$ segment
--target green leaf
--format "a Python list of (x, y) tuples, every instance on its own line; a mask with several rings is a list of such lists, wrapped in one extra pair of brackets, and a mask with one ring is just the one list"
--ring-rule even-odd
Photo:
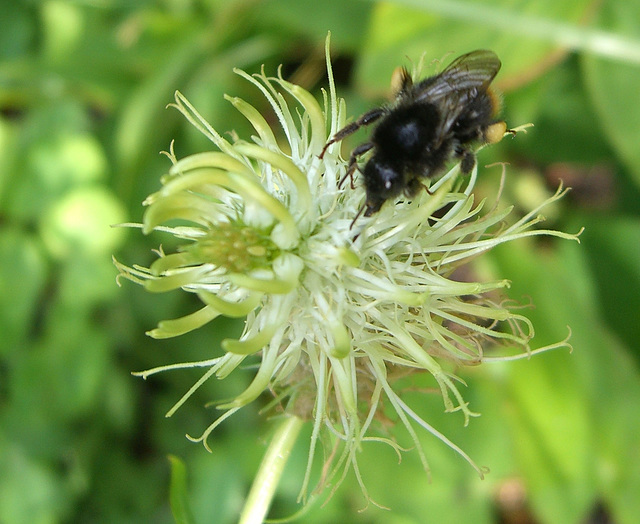
[[(267, 2), (261, 2), (254, 8), (258, 14), (259, 23), (268, 27), (276, 27), (279, 34), (289, 32), (294, 35), (303, 35), (307, 38), (311, 38), (318, 42), (323, 41), (330, 29), (332, 36), (332, 45), (338, 48), (356, 48), (360, 42), (368, 21), (371, 8), (366, 2), (346, 2), (342, 0), (325, 0), (321, 2), (314, 0), (274, 0)], [(313, 12), (313, 16), (308, 15)]]
[(175, 456), (171, 455), (168, 458), (171, 465), (170, 502), (173, 516), (177, 524), (195, 524), (194, 518), (188, 503), (187, 480), (187, 474), (184, 462)]
[(640, 398), (640, 373), (636, 362), (631, 358), (629, 348), (625, 348), (620, 342), (613, 331), (591, 330), (584, 345), (584, 351), (589, 351), (589, 365), (587, 370), (590, 387), (588, 392), (596, 426), (594, 440), (597, 445), (593, 459), (599, 472), (598, 485), (604, 504), (612, 512), (612, 521), (627, 524), (635, 523), (640, 512), (640, 501), (637, 496), (640, 491), (640, 448), (636, 439), (640, 432), (640, 414), (637, 408), (636, 399)]
[(572, 57), (558, 67), (527, 85), (508, 94), (505, 98), (505, 117), (511, 125), (527, 122), (533, 122), (535, 127), (529, 130), (526, 136), (508, 142), (511, 149), (517, 149), (522, 157), (541, 163), (574, 162), (588, 170), (591, 165), (599, 163), (609, 165), (613, 163), (613, 153), (601, 132), (599, 120), (583, 82), (582, 72), (577, 58)]
[(42, 251), (34, 238), (16, 229), (5, 226), (0, 230), (0, 333), (0, 354), (5, 354), (16, 350), (20, 347), (20, 343), (27, 334), (33, 331), (33, 325), (37, 311), (38, 302), (44, 290), (47, 276), (46, 260)]
[[(521, 471), (529, 487), (532, 507), (544, 522), (576, 522), (584, 519), (585, 514), (600, 502), (619, 516), (621, 522), (633, 522), (631, 515), (638, 515), (640, 503), (630, 495), (638, 487), (637, 472), (640, 468), (640, 454), (634, 441), (640, 429), (640, 415), (632, 400), (640, 395), (640, 373), (630, 357), (629, 349), (624, 347), (609, 328), (601, 310), (607, 305), (602, 303), (584, 245), (561, 242), (553, 252), (543, 251), (533, 243), (518, 243), (499, 250), (501, 267), (500, 276), (512, 278), (513, 284), (510, 294), (514, 299), (527, 293), (536, 308), (525, 312), (537, 328), (536, 340), (546, 343), (561, 336), (563, 324), (572, 327), (572, 355), (560, 352), (540, 356), (512, 367), (511, 383), (514, 408), (511, 420)], [(585, 245), (591, 240), (587, 232), (582, 241)]]
[(192, 68), (195, 61), (202, 57), (203, 37), (200, 33), (182, 41), (178, 41), (170, 51), (158, 71), (146, 78), (132, 94), (124, 107), (115, 136), (115, 151), (120, 171), (119, 184), (128, 189), (135, 178), (135, 172), (140, 167), (143, 158), (147, 156), (151, 146), (158, 138), (158, 133), (167, 127), (166, 123), (169, 118), (175, 119), (175, 115), (167, 113), (164, 108), (172, 99), (172, 94), (182, 83), (181, 78)]
[[(415, 64), (425, 52), (425, 75), (435, 73), (443, 66), (428, 67), (432, 60), (443, 60), (446, 65), (453, 57), (477, 48), (488, 48), (494, 50), (504, 63), (498, 78), (498, 85), (509, 85), (520, 83), (531, 76), (531, 72), (539, 69), (558, 46), (552, 35), (578, 24), (587, 6), (582, 0), (559, 2), (548, 0), (529, 3), (524, 10), (514, 11), (511, 1), (501, 0), (497, 2), (485, 1), (429, 2), (408, 1), (376, 4), (373, 14), (368, 38), (362, 53), (358, 70), (358, 81), (362, 88), (382, 92), (386, 90), (393, 69), (409, 59)], [(522, 28), (537, 28), (529, 33)]]
[[(640, 224), (636, 218), (605, 217), (598, 215), (592, 215), (584, 218), (585, 231), (583, 241), (584, 248), (589, 255), (588, 260), (593, 276), (593, 280), (599, 296), (598, 305), (600, 313), (620, 339), (624, 341), (629, 348), (638, 348), (638, 340), (640, 340), (640, 323), (637, 316), (640, 311)], [(640, 349), (635, 350), (636, 363), (640, 363)]]
[(638, 145), (640, 141), (640, 104), (638, 104), (638, 87), (640, 83), (640, 67), (636, 65), (630, 65), (607, 61), (591, 56), (586, 56), (583, 60), (586, 84), (599, 117), (604, 132), (610, 143), (633, 176), (636, 184), (640, 186), (640, 149)]
[(577, 379), (575, 358), (565, 353), (542, 355), (531, 360), (512, 364), (510, 371), (510, 387), (506, 390), (515, 407), (510, 418), (513, 434), (514, 455), (527, 485), (531, 492), (530, 496), (537, 513), (542, 516), (544, 522), (554, 523), (578, 522), (595, 503), (595, 485), (592, 472), (591, 423), (582, 385)]
[[(578, 522), (596, 503), (596, 489), (593, 459), (593, 436), (597, 428), (590, 415), (586, 382), (579, 372), (587, 353), (572, 337), (575, 350), (571, 355), (563, 349), (508, 365), (509, 378), (506, 393), (512, 404), (508, 420), (513, 436), (514, 455), (520, 472), (528, 489), (531, 506), (544, 522), (555, 523)], [(531, 344), (535, 348), (560, 340), (566, 336), (566, 326), (570, 325), (574, 334), (591, 328), (587, 321), (589, 308), (587, 274), (578, 271), (569, 257), (560, 258), (556, 252), (542, 254), (535, 242), (517, 242), (498, 250), (501, 276), (511, 278), (513, 285), (509, 295), (516, 300), (522, 300), (522, 295), (529, 295), (535, 309), (527, 309), (522, 312), (532, 320), (537, 332)], [(560, 244), (564, 251), (579, 253), (580, 245), (568, 242)], [(578, 311), (577, 304), (585, 308)]]
[[(609, 61), (592, 55), (585, 55), (582, 60), (586, 83), (595, 107), (600, 117), (603, 129), (611, 144), (628, 167), (634, 176), (635, 182), (640, 185), (640, 130), (640, 104), (638, 104), (638, 87), (640, 83), (640, 64)], [(599, 16), (599, 23), (613, 32), (630, 37), (636, 42), (640, 42), (640, 29), (636, 21), (640, 18), (640, 3), (617, 0), (603, 3)]]
[(72, 502), (68, 494), (64, 489), (64, 483), (57, 479), (53, 469), (29, 453), (19, 445), (1, 440), (0, 445), (0, 506), (0, 521), (4, 523), (51, 523), (67, 520)]

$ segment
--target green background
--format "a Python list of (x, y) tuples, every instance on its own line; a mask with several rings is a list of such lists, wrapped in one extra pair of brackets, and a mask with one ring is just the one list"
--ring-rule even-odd
[[(532, 306), (524, 311), (535, 323), (537, 347), (563, 339), (571, 326), (573, 351), (560, 350), (518, 363), (489, 364), (460, 372), (469, 386), (462, 393), (481, 416), (464, 429), (460, 414), (443, 415), (441, 400), (417, 395), (412, 399), (423, 417), (491, 471), (483, 481), (453, 452), (426, 434), (423, 443), (432, 468), (431, 483), (412, 452), (399, 465), (393, 452), (374, 443), (364, 447), (360, 463), (369, 494), (391, 512), (366, 504), (352, 474), (325, 507), (312, 507), (302, 521), (317, 523), (519, 522), (518, 515), (539, 523), (636, 522), (640, 511), (640, 113), (640, 3), (626, 1), (409, 1), (399, 2), (276, 0), (21, 1), (3, 3), (0, 23), (0, 523), (113, 522), (173, 522), (169, 497), (170, 453), (185, 462), (187, 479), (185, 495), (195, 522), (235, 523), (273, 425), (257, 413), (268, 397), (228, 419), (210, 438), (213, 454), (185, 439), (185, 433), (198, 435), (217, 415), (205, 403), (239, 393), (251, 378), (251, 369), (207, 384), (169, 420), (163, 415), (201, 375), (196, 371), (165, 373), (143, 381), (129, 373), (175, 362), (211, 358), (220, 354), (219, 340), (242, 327), (222, 320), (179, 339), (155, 341), (143, 335), (159, 321), (194, 311), (196, 303), (182, 292), (154, 296), (131, 284), (116, 287), (112, 253), (125, 263), (148, 265), (162, 238), (108, 225), (142, 220), (142, 199), (157, 188), (169, 162), (159, 154), (174, 139), (177, 156), (212, 148), (167, 105), (178, 88), (218, 130), (249, 137), (249, 127), (222, 95), (239, 95), (267, 113), (266, 101), (231, 69), (272, 73), (283, 63), (283, 74), (318, 95), (325, 84), (323, 43), (329, 29), (339, 94), (347, 99), (348, 115), (356, 116), (384, 98), (393, 68), (426, 57), (426, 63), (479, 48), (492, 48), (504, 62), (496, 83), (504, 94), (504, 117), (511, 126), (533, 122), (534, 129), (483, 151), (479, 162), (510, 161), (504, 200), (522, 214), (555, 190), (560, 178), (574, 190), (547, 215), (547, 226), (573, 232), (585, 227), (580, 244), (553, 239), (522, 241), (502, 247), (480, 261), (485, 275), (512, 279), (509, 297)], [(294, 513), (308, 447), (308, 428), (293, 453), (273, 506), (273, 517)], [(499, 183), (499, 169), (487, 169), (478, 192), (492, 194)]]

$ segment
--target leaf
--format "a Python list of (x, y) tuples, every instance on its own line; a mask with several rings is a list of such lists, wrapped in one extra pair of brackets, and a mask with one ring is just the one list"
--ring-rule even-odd
[[(640, 373), (630, 357), (630, 350), (622, 345), (602, 314), (602, 309), (607, 307), (594, 284), (596, 279), (585, 246), (562, 242), (552, 254), (528, 244), (517, 243), (500, 250), (501, 275), (513, 279), (510, 295), (516, 299), (527, 292), (536, 308), (525, 312), (537, 328), (535, 341), (539, 338), (545, 343), (561, 333), (563, 324), (572, 328), (573, 354), (554, 352), (514, 366), (512, 381), (514, 439), (523, 475), (529, 487), (532, 506), (543, 522), (576, 522), (584, 519), (585, 512), (602, 503), (624, 522), (632, 522), (640, 510), (640, 503), (631, 494), (638, 486), (637, 473), (640, 462), (636, 436), (640, 430), (640, 416), (634, 402), (640, 395)], [(588, 233), (582, 240), (583, 244), (591, 242)]]
[(640, 84), (640, 67), (608, 61), (591, 56), (585, 56), (583, 60), (586, 84), (600, 119), (601, 125), (607, 138), (619, 156), (628, 168), (633, 177), (635, 184), (640, 185), (640, 149), (638, 145), (640, 141), (640, 106), (637, 102), (638, 88)]
[[(584, 248), (589, 255), (588, 259), (594, 283), (599, 294), (598, 306), (600, 313), (620, 339), (624, 340), (629, 348), (637, 347), (640, 339), (640, 324), (637, 319), (640, 311), (640, 252), (640, 224), (636, 218), (606, 217), (596, 215), (584, 218), (585, 232), (583, 240)], [(640, 364), (640, 350), (635, 351), (636, 362)]]
[(186, 468), (184, 462), (175, 456), (171, 455), (168, 458), (171, 465), (170, 502), (173, 516), (177, 524), (195, 524), (194, 518), (188, 503), (187, 480)]
[[(559, 2), (548, 0), (528, 4), (525, 11), (515, 11), (508, 0), (496, 2), (401, 2), (414, 8), (386, 3), (377, 4), (373, 14), (368, 39), (364, 47), (358, 70), (358, 81), (362, 88), (372, 88), (379, 93), (387, 86), (392, 70), (408, 58), (416, 63), (425, 52), (426, 67), (423, 74), (433, 74), (443, 66), (429, 67), (430, 61), (443, 59), (447, 64), (453, 57), (477, 48), (488, 48), (494, 50), (503, 61), (503, 68), (497, 80), (498, 86), (518, 84), (543, 71), (553, 60), (551, 53), (559, 48), (552, 33), (574, 27), (583, 16), (586, 6), (582, 0)], [(522, 27), (541, 27), (527, 34)]]
[(5, 225), (0, 236), (0, 330), (2, 334), (0, 344), (0, 354), (5, 355), (20, 348), (24, 337), (33, 332), (33, 326), (38, 310), (38, 302), (44, 291), (47, 275), (46, 260), (41, 248), (32, 236)]
[[(586, 83), (595, 107), (600, 117), (604, 131), (612, 145), (633, 174), (636, 184), (640, 184), (640, 129), (640, 106), (637, 101), (638, 89), (640, 82), (640, 64), (609, 61), (592, 55), (585, 55), (582, 61)], [(603, 3), (599, 16), (599, 23), (617, 34), (628, 36), (636, 43), (640, 43), (640, 30), (636, 21), (640, 18), (640, 5), (636, 2), (619, 0)]]
[(269, 2), (260, 2), (255, 6), (258, 22), (266, 27), (276, 27), (279, 34), (290, 32), (295, 35), (303, 35), (316, 41), (323, 41), (330, 29), (333, 48), (355, 48), (360, 44), (362, 35), (366, 28), (370, 11), (372, 6), (364, 2), (345, 2), (341, 0), (326, 0), (319, 2), (312, 0), (273, 0)]

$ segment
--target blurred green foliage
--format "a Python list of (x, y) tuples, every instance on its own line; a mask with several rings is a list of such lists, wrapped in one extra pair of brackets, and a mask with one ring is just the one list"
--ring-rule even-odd
[[(168, 161), (158, 154), (174, 139), (178, 157), (211, 147), (167, 105), (178, 88), (219, 131), (249, 136), (247, 125), (222, 95), (229, 92), (265, 108), (262, 98), (232, 72), (232, 67), (271, 73), (282, 63), (284, 75), (317, 92), (325, 83), (322, 52), (325, 35), (330, 30), (339, 91), (353, 116), (378, 102), (396, 65), (426, 57), (427, 70), (436, 70), (429, 61), (479, 48), (493, 48), (504, 62), (496, 84), (504, 90), (505, 116), (511, 126), (534, 122), (534, 129), (482, 152), (480, 162), (510, 161), (505, 199), (523, 213), (563, 180), (574, 189), (549, 219), (550, 226), (574, 232), (585, 226), (581, 245), (545, 240), (503, 246), (477, 270), (512, 279), (511, 298), (535, 305), (526, 312), (537, 328), (536, 347), (562, 339), (571, 325), (573, 354), (560, 351), (517, 363), (490, 364), (462, 372), (469, 385), (466, 397), (483, 416), (462, 429), (460, 416), (443, 414), (440, 399), (417, 398), (422, 416), (492, 471), (483, 482), (448, 448), (425, 435), (425, 446), (432, 469), (432, 483), (410, 453), (400, 466), (391, 450), (370, 443), (360, 462), (371, 497), (392, 512), (372, 507), (358, 514), (365, 501), (351, 476), (326, 506), (310, 510), (303, 522), (421, 523), (426, 522), (510, 522), (523, 511), (543, 523), (636, 522), (640, 511), (640, 191), (640, 43), (640, 4), (623, 0), (518, 3), (486, 0), (377, 2), (284, 0), (17, 1), (3, 4), (0, 27), (0, 523), (109, 522), (173, 522), (169, 501), (170, 453), (183, 459), (187, 472), (173, 473), (182, 515), (193, 513), (195, 522), (234, 523), (258, 465), (270, 427), (253, 405), (228, 420), (212, 437), (213, 455), (184, 439), (184, 433), (199, 434), (216, 415), (205, 402), (236, 395), (251, 378), (251, 372), (208, 383), (169, 420), (162, 416), (199, 376), (195, 371), (158, 375), (144, 383), (129, 372), (179, 361), (207, 359), (219, 354), (219, 340), (242, 326), (222, 321), (176, 340), (154, 341), (143, 335), (161, 319), (177, 317), (196, 308), (183, 294), (154, 296), (131, 284), (117, 288), (111, 254), (128, 263), (147, 263), (160, 240), (108, 225), (141, 219), (143, 198), (157, 188)], [(303, 436), (294, 453), (273, 508), (273, 515), (293, 514), (309, 442)], [(494, 194), (500, 171), (487, 169), (479, 193)]]

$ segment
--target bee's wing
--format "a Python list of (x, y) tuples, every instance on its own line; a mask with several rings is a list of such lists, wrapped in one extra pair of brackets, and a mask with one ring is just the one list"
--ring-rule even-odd
[(446, 69), (436, 76), (427, 79), (414, 86), (414, 100), (429, 102), (437, 105), (442, 113), (442, 119), (439, 125), (439, 136), (444, 136), (449, 130), (458, 117), (465, 109), (468, 102), (476, 97), (478, 93), (487, 89), (501, 67), (501, 63), (496, 54), (489, 50), (477, 50), (456, 58)]

